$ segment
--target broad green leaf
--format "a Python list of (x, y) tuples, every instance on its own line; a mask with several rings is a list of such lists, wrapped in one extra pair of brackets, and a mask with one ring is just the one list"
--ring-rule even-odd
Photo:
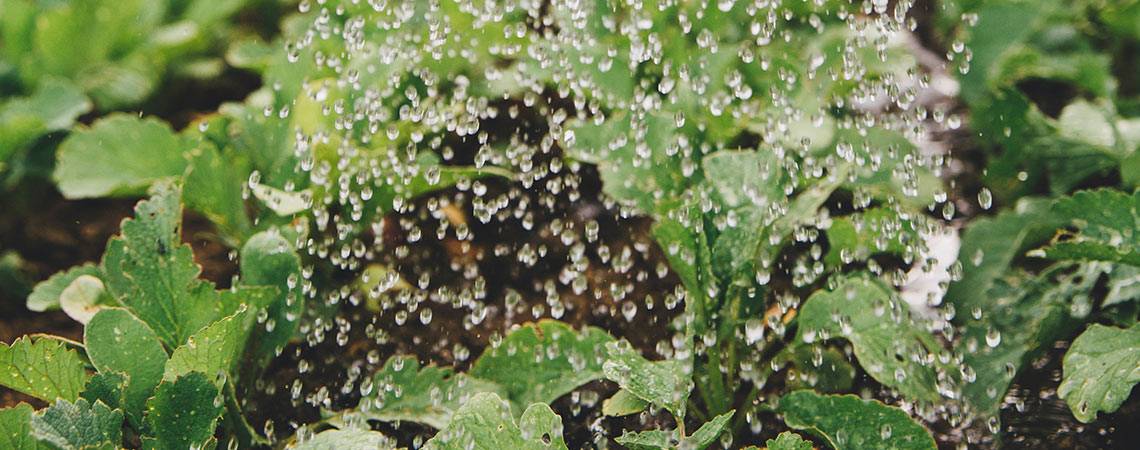
[(73, 401), (78, 398), (88, 378), (84, 362), (76, 352), (68, 348), (59, 340), (51, 339), (19, 337), (10, 345), (0, 342), (0, 385), (49, 402), (59, 399)]
[(1086, 260), (1118, 262), (1140, 267), (1140, 198), (1140, 193), (1131, 195), (1111, 189), (1103, 189), (1092, 191), (1083, 191), (1057, 201), (1053, 208), (1054, 215), (1070, 220), (1079, 231), (1075, 234), (1063, 234), (1054, 243), (1041, 251), (1045, 257), (1058, 260)]
[(648, 406), (648, 403), (627, 390), (621, 389), (612, 396), (603, 402), (602, 411), (605, 416), (624, 416), (641, 412)]
[(959, 370), (965, 380), (961, 386), (962, 396), (977, 414), (992, 415), (998, 412), (1008, 388), (1021, 366), (1047, 348), (1057, 339), (1064, 337), (1074, 325), (1073, 312), (1083, 303), (1091, 307), (1092, 290), (1106, 268), (1104, 264), (1094, 263), (1074, 267), (1067, 265), (1056, 265), (1039, 275), (1009, 275), (998, 281), (986, 294), (984, 308), (966, 312), (961, 327), (961, 337), (955, 347), (961, 351), (963, 364)]
[(821, 395), (805, 389), (787, 394), (779, 400), (779, 410), (786, 424), (793, 429), (802, 430), (824, 439), (834, 450), (859, 449), (936, 449), (935, 442), (928, 431), (900, 409), (886, 405), (874, 400), (864, 400), (852, 395)]
[(665, 450), (683, 448), (683, 449), (702, 450), (712, 443), (726, 428), (735, 411), (731, 411), (713, 418), (689, 436), (680, 437), (677, 430), (671, 431), (654, 430), (643, 432), (624, 432), (622, 436), (618, 437), (615, 441), (631, 450)]
[(203, 448), (214, 440), (214, 434), (217, 422), (223, 411), (221, 395), (212, 375), (208, 376), (200, 372), (191, 372), (172, 382), (163, 381), (158, 387), (153, 397), (147, 402), (146, 431), (143, 436), (143, 449)]
[(424, 448), (431, 450), (464, 450), (473, 448), (534, 450), (555, 449), (568, 449), (563, 436), (563, 428), (561, 420), (546, 404), (537, 403), (528, 407), (516, 424), (508, 403), (493, 393), (480, 393), (472, 397), (455, 413), (447, 427), (442, 430), (426, 443)]
[(10, 450), (47, 450), (52, 447), (38, 441), (32, 434), (30, 421), (34, 410), (31, 406), (25, 403), (21, 403), (13, 407), (0, 409), (0, 447)]
[(69, 199), (143, 194), (153, 182), (162, 179), (182, 176), (187, 166), (186, 152), (190, 150), (190, 143), (180, 137), (163, 122), (153, 119), (141, 119), (134, 115), (124, 114), (114, 114), (98, 121), (89, 128), (73, 132), (60, 146), (57, 166), (54, 177), (62, 193)]
[[(575, 142), (571, 147), (569, 154), (576, 159), (597, 163), (602, 180), (604, 193), (623, 204), (632, 206), (642, 213), (654, 213), (658, 202), (677, 196), (692, 182), (682, 169), (682, 159), (693, 157), (684, 155), (680, 152), (674, 119), (663, 115), (650, 115), (637, 121), (631, 121), (628, 114), (621, 117), (608, 119), (603, 125), (581, 124), (574, 128)], [(670, 155), (670, 148), (679, 153)]]
[[(1046, 240), (1064, 222), (1048, 214), (1049, 201), (1036, 199), (1021, 200), (1014, 208), (991, 218), (977, 219), (970, 223), (964, 232), (958, 259), (963, 269), (962, 278), (949, 286), (945, 298), (956, 307), (957, 311), (968, 312), (976, 308), (985, 308), (989, 300), (987, 293), (997, 279), (1008, 270), (1011, 264), (1028, 247)], [(960, 323), (966, 315), (958, 314), (956, 321)]]
[(267, 308), (266, 320), (273, 320), (273, 331), (265, 331), (261, 326), (255, 333), (255, 354), (264, 357), (272, 356), (292, 339), (296, 333), (305, 305), (305, 297), (301, 287), (301, 275), (300, 260), (292, 244), (276, 228), (254, 234), (241, 249), (241, 257), (240, 264), (242, 285), (254, 286), (258, 285), (274, 287), (277, 291), (273, 300)]
[(118, 308), (108, 308), (97, 313), (87, 325), (84, 331), (84, 339), (88, 355), (96, 369), (102, 373), (121, 373), (127, 376), (127, 385), (123, 394), (124, 400), (124, 410), (133, 424), (140, 425), (146, 401), (151, 395), (161, 379), (168, 356), (154, 331), (143, 322), (126, 310)]
[(455, 412), (471, 398), (481, 392), (505, 393), (505, 387), (461, 373), (457, 374), (450, 369), (433, 366), (421, 366), (414, 356), (393, 356), (372, 376), (370, 385), (371, 393), (365, 395), (358, 412), (370, 420), (389, 421), (408, 421), (426, 424), (437, 429), (444, 429)]
[(682, 361), (673, 360), (651, 362), (642, 356), (625, 341), (617, 341), (606, 344), (607, 358), (602, 368), (607, 379), (615, 382), (622, 388), (642, 399), (667, 409), (680, 421), (685, 417), (687, 402), (693, 384)]
[(149, 325), (168, 349), (179, 347), (191, 335), (220, 317), (223, 305), (219, 300), (212, 284), (198, 279), (200, 268), (194, 261), (191, 248), (181, 243), (181, 189), (164, 183), (155, 187), (152, 197), (139, 203), (135, 209), (135, 218), (123, 221), (122, 234), (109, 242), (102, 263), (105, 286), (120, 303)]
[(100, 402), (90, 403), (84, 399), (78, 399), (73, 403), (61, 399), (56, 401), (53, 405), (32, 415), (31, 426), (34, 436), (38, 439), (49, 443), (60, 449), (67, 450), (111, 450), (119, 448), (122, 440), (123, 412), (119, 410), (113, 410)]
[(1095, 420), (1099, 411), (1114, 412), (1129, 397), (1134, 385), (1140, 381), (1140, 322), (1126, 329), (1093, 324), (1074, 341), (1063, 359), (1064, 377), (1058, 389), (1058, 395), (1066, 401), (1076, 418), (1085, 423)]
[(175, 349), (166, 363), (162, 379), (166, 382), (172, 382), (192, 372), (198, 372), (214, 376), (221, 373), (231, 378), (236, 376), (236, 365), (243, 353), (254, 321), (254, 316), (246, 306), (242, 305), (235, 314), (224, 318), (210, 325), (189, 337), (185, 344)]
[(934, 402), (942, 399), (935, 385), (936, 375), (930, 355), (942, 350), (930, 333), (919, 327), (906, 305), (878, 283), (862, 279), (843, 280), (833, 291), (818, 291), (805, 302), (798, 316), (797, 341), (809, 344), (834, 338), (842, 338), (850, 341), (860, 365), (877, 381), (898, 391), (910, 399)]
[(766, 441), (767, 450), (812, 450), (813, 446), (811, 442), (805, 440), (796, 433), (788, 432), (782, 432), (774, 439), (770, 439)]
[(564, 323), (545, 319), (535, 324), (528, 324), (508, 334), (499, 346), (489, 349), (477, 359), (469, 372), (471, 376), (499, 384), (505, 388), (509, 399), (519, 410), (532, 403), (550, 403), (586, 383), (604, 377), (602, 368), (605, 357), (598, 350), (614, 339), (599, 328), (588, 327), (579, 332)]
[(63, 80), (51, 78), (40, 83), (35, 92), (28, 97), (18, 98), (0, 104), (0, 165), (11, 155), (31, 144), (42, 135), (52, 132), (69, 128), (79, 116), (90, 110), (92, 105), (89, 99), (74, 85)]
[(27, 308), (32, 311), (39, 312), (59, 308), (60, 296), (64, 290), (77, 278), (83, 275), (99, 276), (99, 268), (92, 264), (84, 264), (57, 273), (36, 285), (32, 292), (27, 299)]
[(309, 439), (294, 446), (291, 450), (344, 450), (397, 448), (396, 442), (390, 438), (379, 432), (366, 429), (330, 429), (316, 434)]

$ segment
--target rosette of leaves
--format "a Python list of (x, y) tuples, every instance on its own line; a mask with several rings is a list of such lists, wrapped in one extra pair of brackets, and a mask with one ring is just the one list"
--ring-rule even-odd
[(51, 404), (37, 413), (26, 406), (3, 410), (1, 426), (15, 449), (31, 449), (46, 445), (62, 448), (121, 448), (125, 429), (140, 437), (143, 448), (202, 448), (216, 445), (215, 432), (224, 416), (229, 438), (248, 446), (258, 438), (244, 423), (235, 393), (243, 382), (256, 374), (260, 366), (243, 364), (253, 354), (255, 361), (273, 354), (291, 339), (297, 328), (296, 307), (303, 307), (303, 298), (294, 298), (286, 279), (299, 276), (299, 261), (288, 241), (271, 232), (253, 237), (241, 253), (243, 281), (229, 290), (217, 291), (212, 283), (198, 279), (200, 269), (194, 262), (190, 247), (181, 242), (181, 189), (165, 182), (154, 186), (151, 199), (138, 203), (135, 218), (123, 221), (121, 236), (111, 240), (99, 265), (81, 266), (58, 275), (39, 285), (33, 298), (39, 308), (59, 304), (85, 324), (82, 343), (45, 336), (21, 338), (11, 345), (0, 345), (0, 384)]

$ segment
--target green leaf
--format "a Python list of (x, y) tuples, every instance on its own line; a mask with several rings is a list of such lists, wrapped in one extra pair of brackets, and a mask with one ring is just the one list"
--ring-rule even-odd
[(607, 379), (615, 382), (622, 388), (644, 400), (667, 409), (680, 421), (685, 417), (687, 401), (693, 384), (682, 361), (673, 360), (651, 362), (644, 358), (625, 341), (619, 341), (606, 344), (607, 358), (602, 368)]
[(146, 188), (159, 179), (178, 177), (183, 174), (187, 166), (186, 152), (190, 150), (190, 142), (181, 138), (163, 122), (152, 118), (144, 119), (128, 114), (113, 114), (94, 123), (91, 128), (75, 131), (60, 145), (57, 165), (54, 178), (65, 197), (72, 199), (111, 196), (126, 196), (143, 194)]
[(254, 234), (242, 247), (240, 264), (242, 285), (253, 286), (257, 285), (276, 287), (277, 293), (273, 300), (267, 308), (267, 320), (274, 320), (273, 331), (256, 330), (255, 354), (265, 357), (270, 357), (287, 344), (295, 335), (305, 308), (305, 298), (301, 285), (301, 262), (292, 244), (276, 228)]
[(0, 163), (4, 162), (10, 155), (31, 144), (38, 138), (47, 133), (69, 128), (79, 116), (89, 111), (93, 107), (91, 103), (76, 86), (63, 80), (51, 78), (41, 83), (30, 97), (16, 98), (0, 105)]
[(192, 372), (200, 372), (214, 377), (221, 373), (231, 378), (236, 376), (236, 366), (245, 349), (249, 335), (254, 323), (254, 316), (246, 306), (242, 305), (235, 314), (224, 318), (206, 327), (188, 338), (187, 343), (175, 349), (166, 363), (162, 379), (166, 382), (172, 382)]
[(509, 401), (520, 409), (532, 403), (551, 403), (560, 397), (589, 382), (604, 377), (602, 367), (605, 357), (596, 350), (614, 340), (609, 334), (598, 328), (588, 327), (579, 332), (564, 323), (545, 319), (535, 324), (528, 324), (508, 334), (499, 346), (490, 349), (478, 358), (469, 372), (471, 376), (499, 384), (506, 389)]
[(693, 181), (685, 175), (681, 167), (683, 159), (693, 157), (680, 154), (670, 155), (668, 149), (677, 146), (678, 137), (673, 118), (662, 115), (650, 115), (639, 121), (631, 121), (628, 115), (610, 119), (600, 126), (590, 123), (579, 124), (574, 128), (575, 142), (568, 154), (577, 159), (598, 164), (604, 192), (623, 204), (632, 206), (644, 213), (654, 212), (659, 201), (676, 197)]
[[(1107, 267), (1102, 263), (1074, 266), (1066, 264), (1055, 265), (1039, 275), (1021, 274), (1007, 276), (999, 280), (985, 295), (986, 301), (983, 308), (966, 312), (961, 328), (961, 337), (955, 347), (961, 351), (963, 364), (960, 370), (963, 375), (972, 373), (973, 383), (967, 378), (961, 388), (963, 397), (975, 412), (990, 416), (998, 412), (1008, 388), (1021, 366), (1052, 345), (1054, 341), (1067, 335), (1076, 322), (1071, 315), (1083, 303), (1091, 307), (1092, 290)], [(975, 312), (981, 313), (976, 319)]]
[(32, 311), (41, 312), (51, 309), (58, 309), (62, 292), (77, 278), (83, 275), (99, 276), (100, 272), (97, 266), (90, 263), (73, 267), (65, 271), (58, 272), (47, 279), (37, 284), (27, 299), (27, 308)]
[(849, 361), (847, 356), (840, 351), (832, 347), (822, 348), (818, 345), (796, 345), (793, 350), (793, 361), (797, 378), (793, 382), (789, 373), (789, 387), (810, 388), (820, 392), (828, 393), (849, 391), (854, 381), (855, 369)]
[(936, 375), (929, 356), (938, 352), (942, 349), (928, 332), (919, 327), (906, 304), (900, 301), (889, 291), (876, 282), (863, 279), (843, 280), (833, 291), (818, 291), (805, 302), (798, 316), (797, 341), (809, 344), (833, 338), (844, 338), (851, 342), (860, 365), (877, 381), (898, 391), (910, 399), (934, 402), (942, 399), (935, 385)]
[(152, 198), (137, 204), (134, 218), (122, 223), (122, 235), (109, 241), (102, 263), (105, 285), (118, 301), (150, 326), (168, 349), (177, 348), (191, 335), (221, 317), (223, 304), (210, 283), (197, 279), (201, 268), (194, 262), (191, 247), (180, 242), (182, 209), (180, 202), (181, 190), (166, 183), (155, 186)]
[(397, 448), (396, 442), (379, 432), (365, 429), (332, 429), (318, 433), (311, 438), (292, 447), (293, 450), (343, 450)]
[(1072, 224), (1080, 230), (1075, 234), (1062, 234), (1053, 244), (1041, 250), (1045, 257), (1057, 260), (1086, 260), (1118, 262), (1140, 267), (1140, 193), (1130, 195), (1116, 190), (1102, 189), (1093, 191), (1083, 191), (1057, 201), (1053, 208), (1054, 215), (1072, 220)]
[(67, 348), (63, 342), (53, 339), (33, 339), (29, 337), (19, 337), (10, 345), (0, 342), (0, 385), (40, 399), (49, 402), (59, 399), (73, 401), (78, 398), (88, 378), (83, 361), (75, 351)]
[(879, 449), (936, 449), (935, 442), (928, 431), (900, 409), (886, 405), (874, 400), (864, 400), (852, 395), (822, 395), (806, 390), (799, 390), (786, 395), (780, 399), (779, 410), (788, 426), (794, 429), (806, 431), (825, 440), (831, 447), (837, 450), (874, 448)]
[(11, 450), (49, 450), (51, 447), (38, 441), (33, 437), (30, 422), (34, 409), (26, 403), (21, 403), (13, 407), (0, 409), (0, 448)]
[(97, 313), (87, 325), (84, 332), (84, 339), (88, 355), (96, 369), (101, 373), (121, 373), (127, 376), (127, 385), (123, 394), (125, 411), (132, 424), (140, 425), (146, 401), (151, 395), (161, 379), (168, 356), (154, 331), (143, 322), (126, 310), (118, 308), (108, 308)]
[(516, 425), (508, 403), (494, 393), (479, 393), (468, 400), (454, 415), (448, 426), (427, 442), (424, 448), (431, 450), (462, 450), (474, 448), (534, 450), (555, 449), (567, 449), (562, 433), (563, 429), (561, 420), (546, 404), (536, 403), (527, 408)]
[(683, 449), (702, 450), (712, 443), (724, 431), (735, 411), (732, 411), (719, 415), (703, 425), (691, 435), (683, 437), (678, 436), (678, 430), (670, 431), (654, 430), (643, 432), (624, 432), (622, 436), (618, 437), (615, 441), (631, 450), (665, 450), (683, 448)]
[(720, 436), (724, 432), (735, 412), (735, 409), (715, 417), (711, 420), (705, 423), (689, 436), (682, 440), (682, 448), (704, 449)]
[(1075, 340), (1063, 359), (1063, 379), (1058, 389), (1058, 395), (1066, 401), (1076, 418), (1085, 423), (1095, 420), (1099, 411), (1114, 412), (1129, 397), (1134, 385), (1140, 381), (1140, 322), (1126, 329), (1093, 324)]
[(385, 363), (384, 367), (373, 375), (370, 387), (372, 393), (363, 397), (358, 413), (371, 420), (386, 421), (410, 421), (426, 424), (437, 429), (444, 429), (456, 411), (476, 394), (483, 392), (504, 393), (505, 389), (499, 385), (461, 373), (457, 374), (450, 369), (433, 366), (421, 366), (414, 356), (393, 356)]
[[(945, 299), (954, 305), (957, 311), (968, 312), (976, 308), (986, 308), (989, 301), (987, 293), (997, 279), (1006, 272), (1015, 259), (1028, 247), (1046, 240), (1064, 221), (1049, 214), (1048, 201), (1037, 199), (1028, 199), (1018, 202), (1016, 206), (993, 217), (974, 220), (963, 233), (958, 259), (963, 269), (962, 278), (949, 286)], [(956, 321), (960, 323), (966, 315), (958, 314)]]
[[(187, 207), (201, 213), (217, 226), (231, 243), (243, 242), (250, 233), (251, 224), (247, 215), (242, 190), (245, 179), (245, 172), (242, 166), (224, 158), (214, 146), (207, 143), (200, 143), (192, 153), (188, 171), (185, 176), (184, 199)], [(229, 154), (231, 160), (235, 157)]]
[(113, 409), (124, 409), (125, 405), (125, 392), (128, 385), (128, 377), (124, 373), (114, 372), (105, 372), (101, 373), (97, 373), (90, 379), (81, 395), (82, 398), (92, 403), (99, 401), (107, 405)]
[(736, 151), (722, 150), (705, 157), (702, 161), (705, 177), (726, 207), (733, 208), (744, 206), (764, 207), (781, 202), (786, 198), (784, 187), (788, 183), (786, 170), (782, 166), (782, 162), (773, 149), (763, 148), (756, 151)]
[(829, 249), (824, 261), (830, 266), (837, 267), (851, 261), (864, 261), (872, 255), (880, 253), (889, 253), (901, 256), (905, 255), (907, 246), (919, 242), (921, 238), (914, 223), (909, 220), (901, 219), (899, 213), (886, 208), (873, 208), (863, 212), (832, 219), (831, 225), (827, 230)]
[(788, 432), (782, 432), (774, 439), (770, 439), (766, 441), (767, 450), (812, 450), (813, 447), (811, 442), (805, 440), (796, 433)]
[(143, 438), (143, 449), (203, 448), (213, 441), (217, 421), (223, 411), (221, 395), (213, 376), (208, 376), (200, 372), (191, 372), (172, 382), (165, 381), (158, 386), (153, 397), (147, 403), (146, 428)]
[(602, 411), (605, 416), (624, 416), (641, 412), (648, 406), (648, 403), (627, 390), (621, 389), (612, 396), (603, 402)]
[(100, 402), (90, 403), (84, 399), (78, 399), (73, 403), (61, 399), (56, 401), (53, 405), (31, 416), (31, 427), (36, 438), (49, 443), (60, 449), (67, 450), (111, 450), (119, 448), (122, 440), (123, 412), (112, 409)]

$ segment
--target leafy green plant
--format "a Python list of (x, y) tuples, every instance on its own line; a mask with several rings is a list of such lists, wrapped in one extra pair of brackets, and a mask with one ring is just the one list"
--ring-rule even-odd
[[(98, 14), (103, 3), (52, 2), (34, 28), (32, 1), (0, 0), (0, 33), (0, 87), (19, 96), (0, 105), (0, 160), (50, 133), (67, 130), (52, 177), (67, 199), (146, 196), (97, 264), (77, 265), (38, 284), (26, 300), (31, 311), (60, 310), (84, 325), (82, 343), (36, 334), (0, 346), (0, 384), (45, 403), (0, 409), (0, 443), (12, 448), (190, 448), (271, 446), (304, 449), (393, 447), (403, 444), (381, 432), (411, 421), (436, 431), (411, 445), (426, 448), (570, 448), (558, 402), (568, 396), (622, 427), (608, 439), (628, 449), (732, 448), (769, 420), (779, 424), (768, 449), (936, 448), (929, 424), (943, 419), (955, 428), (984, 424), (1000, 440), (1000, 412), (1013, 380), (1059, 341), (1071, 340), (1057, 392), (1081, 423), (1120, 409), (1137, 383), (1138, 229), (1135, 167), (1139, 108), (1120, 68), (1137, 35), (1128, 1), (1082, 2), (1080, 8), (1013, 0), (947, 2), (936, 25), (945, 35), (986, 167), (974, 209), (944, 169), (946, 156), (919, 146), (930, 120), (953, 131), (963, 124), (915, 100), (929, 78), (904, 42), (908, 3), (822, 1), (745, 5), (728, 2), (541, 2), (533, 8), (496, 2), (301, 2), (273, 43), (244, 38), (226, 50), (227, 63), (260, 74), (265, 87), (180, 131), (155, 118), (115, 112), (78, 127), (76, 117), (138, 105), (170, 72), (202, 76), (219, 61), (194, 60), (235, 33), (225, 21), (246, 2), (130, 2), (121, 28)], [(531, 231), (525, 189), (547, 207), (596, 167), (605, 207), (621, 218), (644, 217), (664, 258), (657, 277), (674, 274), (681, 285), (660, 295), (671, 319), (653, 357), (617, 331), (551, 319), (512, 324), (463, 370), (426, 363), (418, 354), (368, 355), (369, 374), (357, 363), (341, 392), (353, 402), (313, 401), (323, 415), (283, 442), (248, 423), (242, 395), (255, 393), (259, 374), (289, 346), (297, 356), (335, 327), (342, 348), (353, 325), (337, 311), (366, 299), (378, 315), (391, 309), (372, 292), (405, 291), (392, 302), (430, 323), (429, 301), (472, 310), (465, 328), (485, 319), (485, 282), (468, 260), (451, 264), (475, 290), (426, 294), (432, 267), (409, 282), (379, 262), (392, 222), (412, 245), (425, 232), (415, 221), (439, 220), (442, 241), (456, 206), (426, 194), (453, 188), (482, 225), (512, 215)], [(205, 217), (236, 256), (240, 274), (226, 290), (204, 280), (181, 234), (183, 206)], [(960, 250), (940, 293), (917, 301), (905, 297), (909, 278), (932, 270), (931, 236), (956, 233), (962, 227)], [(510, 248), (471, 249), (470, 226), (456, 225), (456, 246), (475, 260)], [(81, 45), (63, 48), (73, 21), (101, 32)], [(1070, 86), (1077, 92), (1054, 105), (1039, 95), (1040, 84)], [(570, 286), (587, 269), (576, 267), (556, 280)], [(559, 302), (555, 287), (542, 286), (550, 306)], [(609, 396), (581, 401), (583, 387)], [(611, 317), (626, 306), (601, 305)], [(370, 339), (385, 333), (365, 324)]]
[[(24, 338), (3, 349), (0, 384), (53, 404), (35, 414), (25, 406), (5, 411), (5, 426), (29, 429), (36, 440), (22, 440), (16, 448), (38, 448), (40, 442), (61, 448), (119, 448), (127, 436), (136, 436), (146, 448), (199, 448), (216, 443), (215, 432), (223, 415), (239, 415), (234, 396), (238, 386), (257, 375), (255, 366), (239, 364), (248, 354), (271, 354), (291, 339), (300, 322), (289, 311), (304, 300), (296, 298), (284, 280), (299, 276), (299, 262), (288, 241), (272, 230), (253, 237), (242, 252), (243, 272), (249, 281), (223, 291), (215, 290), (213, 284), (197, 278), (199, 270), (187, 245), (181, 243), (181, 188), (165, 182), (153, 186), (151, 199), (138, 203), (135, 218), (124, 221), (122, 235), (112, 240), (99, 266), (85, 266), (49, 281), (38, 290), (41, 306), (66, 305), (75, 285), (89, 279), (100, 293), (89, 306), (96, 311), (85, 322), (83, 343), (72, 342), (47, 336)], [(231, 431), (231, 436), (245, 436), (247, 446), (254, 433)], [(70, 280), (63, 290), (51, 289)]]

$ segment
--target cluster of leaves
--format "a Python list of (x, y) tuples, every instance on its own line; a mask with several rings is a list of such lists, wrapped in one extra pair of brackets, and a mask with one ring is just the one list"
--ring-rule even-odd
[[(636, 5), (604, 1), (552, 2), (541, 18), (521, 9), (493, 10), (494, 21), (474, 20), (480, 6), (448, 1), (387, 8), (368, 2), (347, 2), (288, 18), (277, 43), (245, 40), (227, 50), (226, 62), (261, 74), (266, 87), (179, 132), (157, 120), (117, 113), (73, 129), (77, 116), (137, 106), (171, 73), (203, 77), (217, 72), (208, 50), (230, 34), (227, 19), (246, 2), (127, 2), (108, 15), (109, 2), (0, 0), (0, 91), (15, 96), (0, 105), (0, 159), (38, 143), (46, 133), (67, 130), (52, 177), (68, 199), (149, 195), (98, 263), (72, 268), (41, 283), (27, 300), (30, 310), (61, 309), (85, 326), (83, 343), (32, 335), (0, 348), (0, 384), (51, 404), (38, 412), (26, 404), (0, 411), (0, 441), (10, 448), (204, 448), (223, 436), (240, 447), (266, 443), (243, 420), (238, 393), (296, 333), (318, 290), (303, 273), (296, 243), (341, 269), (358, 270), (362, 237), (386, 212), (405, 212), (410, 198), (450, 185), (466, 189), (481, 176), (513, 177), (528, 187), (549, 169), (530, 166), (534, 153), (502, 151), (478, 124), (489, 116), (486, 98), (521, 99), (524, 105), (551, 91), (573, 102), (576, 113), (553, 114), (544, 152), (557, 144), (567, 164), (597, 164), (605, 194), (627, 213), (652, 217), (654, 236), (683, 285), (684, 312), (675, 320), (666, 360), (652, 361), (604, 330), (546, 321), (519, 327), (479, 357), (465, 374), (397, 355), (361, 384), (361, 405), (335, 413), (297, 433), (294, 448), (375, 448), (395, 445), (369, 422), (417, 422), (439, 430), (426, 448), (567, 448), (561, 419), (548, 405), (588, 383), (605, 379), (621, 388), (601, 405), (606, 416), (668, 412), (673, 428), (628, 430), (615, 441), (632, 449), (705, 448), (723, 436), (736, 436), (762, 410), (777, 412), (786, 425), (834, 448), (934, 448), (931, 434), (904, 409), (851, 395), (859, 371), (921, 412), (933, 404), (993, 418), (1020, 368), (1054, 342), (1080, 333), (1066, 355), (1060, 393), (1081, 422), (1120, 408), (1138, 379), (1139, 354), (1140, 196), (1123, 192), (1135, 186), (1136, 94), (1114, 75), (1115, 57), (1136, 40), (1137, 7), (1108, 0), (1067, 9), (1059, 2), (950, 2), (945, 14), (971, 26), (948, 30), (962, 35), (962, 95), (989, 159), (986, 182), (1007, 210), (968, 224), (943, 311), (952, 321), (939, 333), (895, 292), (907, 267), (926, 265), (924, 238), (946, 227), (933, 216), (946, 199), (932, 161), (912, 144), (912, 118), (852, 103), (892, 91), (896, 110), (909, 111), (914, 92), (898, 93), (897, 80), (913, 75), (915, 61), (890, 36), (899, 22), (850, 19), (856, 13), (871, 17), (872, 2), (793, 2), (761, 25), (748, 8), (689, 2)], [(208, 218), (240, 256), (241, 277), (228, 291), (201, 280), (180, 231), (183, 204)], [(1073, 86), (1077, 95), (1057, 107), (1033, 98), (1039, 82)], [(451, 162), (454, 141), (471, 138), (481, 144), (471, 166)], [(1105, 170), (1120, 173), (1119, 186), (1067, 195)], [(772, 449), (810, 449), (800, 435), (788, 431), (766, 444)], [(787, 391), (760, 393), (778, 370)], [(660, 44), (629, 53), (606, 50), (637, 48), (644, 40)], [(1060, 198), (1031, 198), (1042, 189)]]
[(7, 0), (1, 2), (0, 39), (0, 170), (5, 165), (20, 166), (13, 156), (30, 150), (50, 152), (57, 140), (43, 139), (46, 135), (71, 129), (79, 117), (92, 111), (102, 113), (136, 107), (149, 100), (166, 81), (177, 79), (213, 79), (224, 71), (225, 65), (219, 55), (227, 40), (251, 31), (238, 26), (233, 19), (240, 10), (253, 8), (276, 9), (276, 5), (270, 0), (227, 0), (222, 2), (198, 0), (64, 1), (25, 0)]
[[(972, 128), (986, 160), (983, 182), (1006, 207), (995, 216), (976, 219), (966, 225), (959, 257), (960, 279), (951, 285), (946, 298), (959, 333), (956, 342), (975, 381), (963, 393), (970, 406), (981, 416), (996, 416), (1011, 382), (1026, 364), (1061, 340), (1073, 340), (1063, 359), (1063, 378), (1057, 392), (1080, 422), (1092, 422), (1100, 412), (1114, 412), (1128, 397), (1137, 380), (1137, 323), (1140, 295), (1133, 287), (1137, 272), (1133, 238), (1138, 229), (1135, 168), (1140, 142), (1137, 138), (1137, 82), (1128, 49), (1140, 42), (1135, 25), (1140, 19), (1140, 11), (1129, 1), (1077, 2), (1027, 2), (1004, 0), (950, 2), (943, 18), (955, 41), (951, 55), (967, 71), (960, 77), (962, 98), (970, 109)], [(1073, 192), (1089, 185), (1100, 189)]]
[(165, 182), (153, 186), (151, 198), (138, 204), (134, 218), (123, 221), (122, 234), (109, 242), (103, 260), (97, 265), (78, 266), (41, 283), (28, 301), (38, 308), (59, 307), (84, 325), (83, 343), (47, 336), (23, 337), (8, 345), (0, 345), (0, 384), (51, 404), (39, 412), (26, 405), (3, 410), (3, 435), (12, 449), (65, 448), (119, 448), (127, 444), (151, 448), (206, 448), (216, 444), (215, 430), (223, 421), (235, 442), (249, 445), (257, 439), (241, 417), (236, 392), (245, 380), (257, 375), (258, 362), (274, 355), (296, 332), (304, 305), (299, 290), (292, 287), (300, 275), (300, 261), (290, 240), (276, 230), (264, 231), (250, 238), (241, 250), (242, 279), (233, 288), (219, 291), (209, 282), (201, 280), (190, 247), (181, 242), (182, 192), (178, 185)]

